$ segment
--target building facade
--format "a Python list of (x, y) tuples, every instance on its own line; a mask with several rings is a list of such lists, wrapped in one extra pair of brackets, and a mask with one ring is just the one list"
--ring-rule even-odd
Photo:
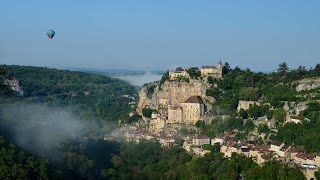
[(203, 66), (200, 68), (201, 74), (202, 76), (206, 77), (210, 76), (214, 78), (222, 78), (222, 64), (220, 60), (217, 67), (213, 66)]
[[(220, 60), (217, 66), (218, 67), (212, 66), (203, 66), (200, 68), (201, 76), (205, 77), (209, 77), (210, 76), (217, 79), (222, 78), (222, 68), (223, 66), (221, 61)], [(169, 71), (169, 79), (171, 80), (175, 80), (181, 78), (188, 78), (190, 77), (187, 71), (189, 69), (185, 68), (178, 67), (173, 71)], [(192, 67), (197, 69), (199, 69), (196, 67)]]
[(168, 108), (168, 123), (175, 124), (177, 123), (188, 124), (194, 125), (197, 121), (202, 119), (205, 114), (206, 108), (201, 96), (191, 96), (185, 101), (184, 102), (174, 106), (169, 105)]
[(189, 77), (189, 73), (188, 75), (187, 70), (188, 69), (179, 67), (174, 71), (169, 71), (169, 79), (172, 80), (176, 80), (176, 79), (184, 77), (187, 78)]

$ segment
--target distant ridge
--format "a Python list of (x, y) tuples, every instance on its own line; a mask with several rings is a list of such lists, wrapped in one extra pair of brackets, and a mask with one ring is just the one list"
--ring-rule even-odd
[(147, 72), (153, 74), (163, 74), (166, 72), (164, 71), (159, 70), (151, 71), (134, 70), (120, 69), (103, 69), (85, 68), (68, 68), (69, 70), (73, 70), (78, 71), (87, 72), (99, 74), (108, 75), (134, 75), (145, 74)]

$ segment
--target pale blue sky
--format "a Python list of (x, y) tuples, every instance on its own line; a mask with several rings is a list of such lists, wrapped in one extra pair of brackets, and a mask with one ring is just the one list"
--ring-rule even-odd
[[(292, 67), (296, 67), (301, 64), (307, 67), (313, 66), (320, 61), (320, 1), (314, 0), (270, 0), (266, 1), (248, 0), (221, 1), (207, 0), (148, 0), (112, 0), (91, 0), (57, 0), (53, 1), (35, 0), (0, 0), (0, 64), (12, 64), (62, 67), (71, 66), (76, 67), (130, 69), (165, 69), (177, 66), (195, 66), (216, 64), (219, 58), (226, 60), (233, 66), (248, 67), (253, 70), (268, 71), (275, 69), (280, 62), (285, 61)], [(56, 30), (56, 36), (50, 41), (46, 34), (48, 29)]]

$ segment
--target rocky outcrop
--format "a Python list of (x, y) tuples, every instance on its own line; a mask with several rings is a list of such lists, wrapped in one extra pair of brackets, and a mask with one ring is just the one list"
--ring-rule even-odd
[(301, 112), (308, 108), (307, 104), (310, 102), (307, 101), (302, 101), (297, 103), (295, 102), (285, 102), (284, 107), (283, 105), (284, 110), (288, 112), (291, 115), (299, 115), (300, 113)]
[(256, 105), (260, 105), (260, 102), (255, 101), (251, 101), (239, 100), (238, 106), (237, 109), (238, 113), (241, 109), (247, 110), (251, 107), (249, 106), (256, 104)]
[(295, 82), (296, 85), (297, 83), (296, 90), (296, 91), (301, 92), (299, 91), (308, 90), (314, 89), (320, 87), (320, 77), (316, 77), (314, 78), (309, 78), (300, 80)]
[(21, 96), (23, 95), (23, 91), (21, 86), (19, 85), (19, 81), (15, 79), (4, 79), (4, 84), (10, 87), (10, 89), (18, 93), (18, 95), (22, 95)]
[(165, 81), (159, 88), (159, 82), (153, 83), (153, 85), (156, 85), (152, 98), (148, 98), (147, 95), (147, 86), (143, 86), (139, 92), (139, 102), (137, 108), (137, 112), (141, 113), (142, 109), (147, 106), (154, 109), (161, 111), (162, 109), (166, 111), (168, 105), (175, 105), (179, 103), (183, 102), (189, 98), (191, 96), (200, 96), (204, 98), (205, 98), (205, 94), (207, 87), (206, 83), (205, 83), (200, 80), (190, 80), (190, 82), (178, 81)]

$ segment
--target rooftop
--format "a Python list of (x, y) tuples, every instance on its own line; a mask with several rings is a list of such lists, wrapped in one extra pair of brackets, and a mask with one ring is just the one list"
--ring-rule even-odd
[(313, 160), (315, 157), (312, 155), (305, 153), (299, 153), (301, 154), (297, 154), (296, 157), (303, 159), (304, 159), (307, 160), (305, 159)]
[(282, 151), (286, 151), (290, 146), (289, 145), (285, 145), (280, 149)]
[(216, 69), (216, 67), (214, 66), (202, 66), (201, 69)]
[(307, 151), (303, 148), (305, 147), (293, 146), (290, 150), (290, 152), (297, 153), (304, 153)]
[(208, 139), (209, 137), (207, 135), (203, 134), (199, 134), (194, 137), (197, 139)]
[(201, 96), (191, 96), (185, 101), (183, 102), (186, 103), (193, 103), (204, 104), (204, 102)]
[(271, 141), (271, 145), (277, 146), (281, 146), (283, 143), (279, 141), (273, 141), (272, 143)]

